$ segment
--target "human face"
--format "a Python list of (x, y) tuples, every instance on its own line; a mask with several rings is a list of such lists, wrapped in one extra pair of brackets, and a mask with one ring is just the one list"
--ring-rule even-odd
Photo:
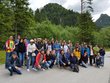
[(23, 39), (21, 39), (20, 41), (22, 44), (23, 40)]
[(8, 39), (13, 40), (13, 36), (9, 36), (11, 37)]
[(44, 54), (44, 51), (41, 51), (41, 54)]
[(62, 49), (61, 54), (64, 54), (64, 51)]
[(50, 51), (48, 49), (46, 53), (47, 53), (48, 56), (50, 53)]
[(13, 54), (12, 56), (15, 60), (17, 57), (17, 55)]

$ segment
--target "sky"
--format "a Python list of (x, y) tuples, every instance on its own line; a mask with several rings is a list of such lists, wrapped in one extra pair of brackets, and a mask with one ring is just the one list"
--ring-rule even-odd
[[(80, 0), (29, 0), (30, 6), (28, 7), (30, 7), (34, 10), (38, 9), (36, 8), (41, 8), (45, 6), (46, 4), (51, 3), (57, 3), (61, 5), (67, 9), (70, 9), (74, 11), (80, 12)], [(110, 17), (110, 0), (93, 0), (93, 4), (92, 7), (94, 8), (94, 12), (92, 13), (93, 19), (94, 21), (98, 19), (100, 16), (100, 14), (108, 14)]]

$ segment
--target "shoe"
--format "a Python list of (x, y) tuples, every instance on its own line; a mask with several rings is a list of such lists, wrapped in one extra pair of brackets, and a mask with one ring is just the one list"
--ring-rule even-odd
[(37, 69), (33, 68), (32, 69), (32, 70), (37, 71), (39, 71)]
[(45, 71), (45, 69), (43, 68), (40, 70)]
[(27, 69), (28, 72), (30, 72), (30, 69)]
[(10, 76), (13, 76), (13, 74), (14, 73), (10, 72)]

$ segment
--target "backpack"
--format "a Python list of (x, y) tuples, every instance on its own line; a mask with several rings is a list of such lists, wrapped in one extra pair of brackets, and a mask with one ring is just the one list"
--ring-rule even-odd
[(77, 64), (75, 64), (74, 67), (73, 72), (79, 72), (79, 68)]

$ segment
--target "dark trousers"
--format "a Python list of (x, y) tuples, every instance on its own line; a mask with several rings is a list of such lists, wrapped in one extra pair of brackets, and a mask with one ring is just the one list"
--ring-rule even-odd
[(8, 69), (10, 72), (11, 73), (16, 72), (14, 73), (21, 74), (22, 74), (20, 70), (16, 69), (13, 65), (13, 67), (9, 67)]
[(96, 56), (90, 55), (89, 59), (90, 65), (92, 65), (96, 63), (95, 57)]
[(70, 67), (71, 68), (73, 72), (79, 72), (79, 69), (78, 64), (72, 64), (71, 62)]

